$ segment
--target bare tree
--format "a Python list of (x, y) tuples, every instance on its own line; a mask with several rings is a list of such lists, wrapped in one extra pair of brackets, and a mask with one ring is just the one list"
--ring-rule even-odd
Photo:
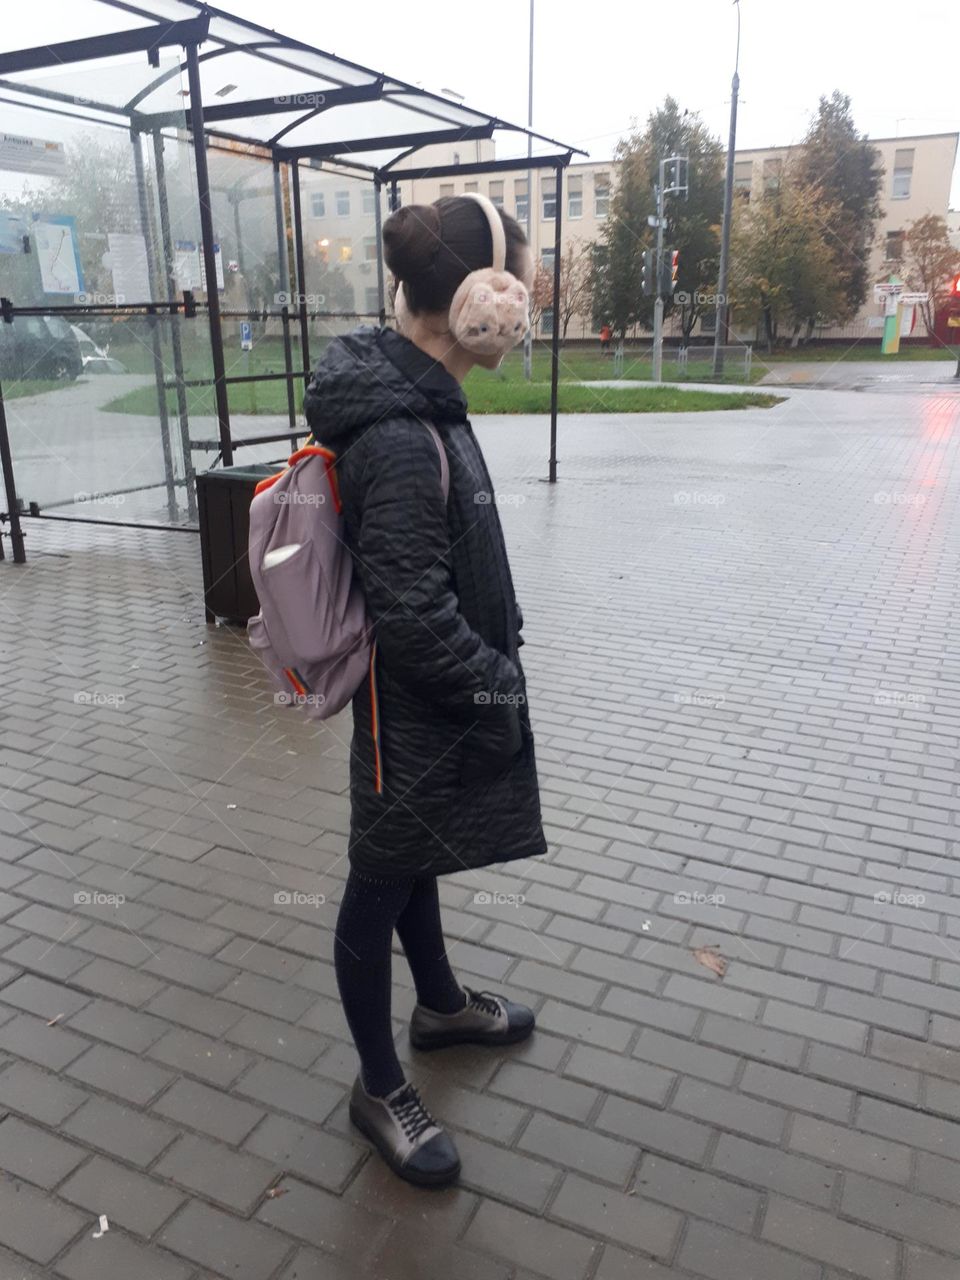
[[(575, 315), (590, 314), (593, 267), (591, 246), (575, 239), (565, 249), (560, 258), (560, 280), (557, 323), (559, 323), (561, 340), (565, 340), (570, 323)], [(536, 269), (531, 295), (531, 324), (536, 325), (542, 321), (543, 313), (552, 310), (554, 305), (554, 270), (541, 261)]]
[(948, 298), (954, 276), (960, 273), (960, 251), (952, 245), (946, 221), (938, 215), (926, 215), (908, 224), (905, 233), (905, 256), (904, 265), (907, 282), (913, 290), (929, 293), (929, 301), (919, 305), (928, 335), (934, 332), (937, 314)]

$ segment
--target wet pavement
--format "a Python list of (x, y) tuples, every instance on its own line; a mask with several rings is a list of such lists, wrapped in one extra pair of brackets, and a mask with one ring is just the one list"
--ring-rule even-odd
[(241, 632), (205, 626), (195, 534), (27, 522), (29, 564), (0, 563), (0, 630), (5, 658), (0, 711), (0, 1280), (534, 1280), (954, 1280), (960, 1266), (960, 863), (957, 855), (960, 585), (960, 396), (950, 387), (904, 395), (797, 390), (773, 410), (561, 418), (559, 485), (546, 486), (547, 419), (487, 418), (477, 427), (494, 475), (525, 619), (527, 664), (550, 856), (443, 881), (441, 889), (450, 954), (462, 980), (531, 1002), (540, 1025), (530, 1042), (502, 1052), (460, 1049), (426, 1057), (408, 1049), (411, 980), (399, 955), (394, 970), (397, 1045), (432, 1110), (455, 1132), (464, 1168), (460, 1187), (435, 1194), (398, 1184), (350, 1128), (344, 1103), (356, 1064), (335, 993), (331, 934), (346, 867), (348, 716), (317, 729), (275, 706)]

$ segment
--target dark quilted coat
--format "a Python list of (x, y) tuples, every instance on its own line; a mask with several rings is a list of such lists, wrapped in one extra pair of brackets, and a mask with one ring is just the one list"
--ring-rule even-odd
[[(466, 400), (458, 383), (441, 365), (393, 330), (364, 327), (329, 344), (305, 395), (306, 416), (317, 441), (335, 450), (348, 544), (363, 586), (376, 638), (375, 670), (382, 790), (377, 789), (370, 677), (355, 694), (351, 771), (351, 864), (378, 876), (443, 874), (545, 852), (533, 742), (519, 653), (521, 622), (490, 477), (466, 413)], [(450, 474), (449, 500), (444, 505), (438, 450), (423, 421), (433, 422), (445, 444)]]

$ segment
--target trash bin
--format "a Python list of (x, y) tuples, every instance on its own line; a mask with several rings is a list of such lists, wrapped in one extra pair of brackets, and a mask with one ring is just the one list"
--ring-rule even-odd
[(211, 622), (219, 619), (243, 624), (260, 610), (248, 564), (249, 509), (257, 483), (283, 469), (284, 463), (229, 466), (208, 471), (197, 476), (197, 492), (206, 621)]

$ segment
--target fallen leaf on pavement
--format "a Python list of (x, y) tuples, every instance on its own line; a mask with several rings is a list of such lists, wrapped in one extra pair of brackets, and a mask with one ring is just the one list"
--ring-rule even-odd
[(719, 978), (723, 978), (727, 970), (727, 961), (718, 953), (717, 949), (709, 947), (694, 948), (692, 953), (697, 962), (713, 972)]
[(288, 1189), (277, 1187), (269, 1189), (266, 1193), (266, 1198), (273, 1199), (282, 1196), (288, 1193)]

